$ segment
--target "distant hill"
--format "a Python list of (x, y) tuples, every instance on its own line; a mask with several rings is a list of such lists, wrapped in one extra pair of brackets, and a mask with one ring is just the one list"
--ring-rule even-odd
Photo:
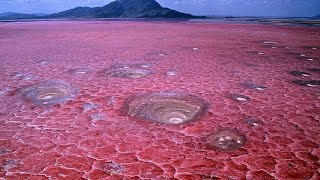
[(14, 12), (3, 12), (5, 13), (0, 13), (0, 17), (9, 16), (7, 15), (17, 14)]
[(0, 19), (4, 20), (21, 19), (40, 19), (63, 18), (181, 18), (185, 19), (202, 18), (206, 18), (203, 16), (193, 16), (193, 15), (180, 12), (163, 7), (158, 3), (154, 0), (117, 0), (102, 7), (92, 7), (94, 8), (86, 7), (76, 7), (76, 8), (48, 15), (42, 14), (28, 14), (16, 13), (12, 12), (0, 13)]
[(317, 18), (320, 18), (320, 14), (319, 14), (313, 17)]
[(34, 14), (30, 14), (16, 13), (1, 13), (0, 15), (0, 19), (26, 19), (39, 18), (40, 16)]
[(203, 18), (205, 17), (194, 16), (190, 14), (183, 13), (163, 7), (158, 3), (154, 0), (117, 0), (112, 2), (105, 6), (101, 7), (96, 7), (92, 8), (88, 7), (79, 7), (61, 12), (49, 15), (48, 18), (188, 18)]
[(0, 13), (0, 19), (8, 20), (15, 19), (33, 19), (42, 18), (40, 17), (47, 15), (45, 14), (40, 13), (36, 14), (26, 14), (22, 13), (10, 12), (6, 12), (4, 13)]

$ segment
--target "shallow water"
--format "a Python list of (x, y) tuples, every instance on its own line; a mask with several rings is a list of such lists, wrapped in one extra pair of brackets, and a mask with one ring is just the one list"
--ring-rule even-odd
[[(320, 122), (319, 110), (320, 76), (319, 72), (320, 64), (320, 29), (316, 27), (297, 27), (251, 24), (234, 24), (190, 22), (78, 21), (61, 21), (39, 22), (0, 23), (0, 32), (0, 177), (8, 179), (185, 179), (319, 179), (320, 139)], [(75, 89), (71, 97), (67, 91), (54, 87), (54, 92), (42, 86), (34, 91), (35, 95), (31, 98), (20, 93), (44, 82), (62, 82)], [(144, 97), (129, 105), (134, 113), (128, 113), (127, 107), (133, 97)], [(33, 98), (42, 97), (41, 102), (45, 102), (57, 99), (57, 103), (35, 103)], [(173, 118), (173, 123), (161, 123), (166, 117)], [(206, 105), (194, 100), (183, 99), (190, 96)], [(198, 113), (199, 107), (205, 112)], [(181, 123), (184, 118), (189, 120)]]

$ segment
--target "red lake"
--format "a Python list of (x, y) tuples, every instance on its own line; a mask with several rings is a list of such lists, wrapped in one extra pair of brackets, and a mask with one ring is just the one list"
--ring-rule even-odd
[(56, 21), (0, 22), (0, 179), (30, 179), (34, 180), (51, 179), (189, 179), (207, 180), (211, 179), (288, 180), (320, 179), (320, 153), (320, 27), (251, 24), (180, 21), (82, 21)]

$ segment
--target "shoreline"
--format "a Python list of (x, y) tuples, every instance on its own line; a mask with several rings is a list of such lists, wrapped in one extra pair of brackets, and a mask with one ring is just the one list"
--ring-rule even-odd
[(153, 18), (68, 18), (62, 19), (64, 18), (52, 19), (19, 19), (7, 20), (5, 19), (1, 20), (0, 18), (0, 23), (4, 23), (27, 22), (39, 22), (43, 21), (47, 22), (56, 21), (104, 21), (127, 22), (178, 22), (201, 23), (215, 23), (238, 24), (261, 24), (265, 25), (288, 26), (293, 26), (316, 27), (320, 27), (320, 19), (310, 18), (272, 18), (240, 17), (234, 17), (230, 18), (228, 17), (224, 18), (214, 17), (215, 18), (193, 19), (175, 19)]

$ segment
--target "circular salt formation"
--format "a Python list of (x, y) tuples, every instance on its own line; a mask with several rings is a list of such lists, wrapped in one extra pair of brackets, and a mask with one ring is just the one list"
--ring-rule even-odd
[(296, 76), (303, 76), (308, 77), (312, 74), (306, 73), (308, 72), (295, 71), (291, 71), (290, 74)]
[(315, 46), (299, 46), (302, 48), (308, 50), (316, 50), (320, 48), (316, 46)]
[(149, 94), (145, 94), (136, 96), (129, 98), (125, 105), (124, 110), (127, 115), (149, 120), (160, 123), (169, 124), (181, 124), (192, 121), (197, 118), (205, 112), (207, 108), (207, 104), (201, 99), (197, 97), (191, 95), (175, 93), (153, 93)]
[(245, 136), (236, 130), (227, 129), (223, 129), (213, 134), (209, 135), (207, 139), (207, 143), (212, 147), (220, 150), (227, 151), (232, 151), (237, 149), (241, 147), (245, 144)]
[(39, 64), (43, 66), (49, 65), (50, 63), (50, 61), (46, 60), (42, 60), (44, 61), (40, 61)]
[(231, 94), (232, 99), (236, 100), (237, 101), (242, 101), (243, 102), (248, 101), (251, 99), (247, 96), (238, 94)]
[(278, 44), (278, 42), (276, 41), (266, 41), (262, 43), (266, 44)]
[(106, 118), (106, 115), (102, 113), (94, 113), (96, 114), (92, 114), (90, 117), (91, 120), (94, 121), (100, 121)]
[(176, 76), (177, 74), (177, 72), (172, 70), (173, 71), (167, 71), (166, 74), (168, 76)]
[(90, 69), (84, 68), (78, 68), (74, 69), (70, 69), (69, 72), (69, 73), (77, 75), (83, 74), (87, 74), (90, 73)]
[(292, 82), (298, 85), (303, 86), (313, 87), (318, 86), (320, 85), (320, 81), (318, 80), (293, 80)]
[(31, 100), (34, 104), (39, 105), (53, 105), (63, 103), (73, 98), (76, 92), (76, 91), (73, 87), (66, 83), (61, 81), (45, 81), (40, 83), (24, 88), (20, 90), (20, 94), (26, 98), (27, 99)]
[(36, 79), (36, 77), (34, 75), (22, 72), (18, 72), (12, 75), (13, 79), (20, 80), (22, 80), (27, 81)]
[(106, 75), (113, 77), (122, 78), (128, 78), (135, 79), (144, 77), (152, 73), (150, 71), (146, 69), (137, 69), (123, 68), (119, 68), (117, 69), (113, 69), (105, 71)]
[(266, 89), (267, 89), (267, 87), (260, 85), (252, 83), (243, 83), (243, 85), (247, 88), (257, 90), (262, 91)]
[(247, 124), (254, 127), (264, 125), (264, 122), (259, 119), (251, 117), (246, 117), (248, 118), (244, 118), (246, 119), (244, 120), (246, 124)]
[(307, 56), (303, 54), (301, 54), (301, 55), (297, 57), (297, 59), (309, 61), (313, 61), (318, 60), (318, 58), (312, 57)]

